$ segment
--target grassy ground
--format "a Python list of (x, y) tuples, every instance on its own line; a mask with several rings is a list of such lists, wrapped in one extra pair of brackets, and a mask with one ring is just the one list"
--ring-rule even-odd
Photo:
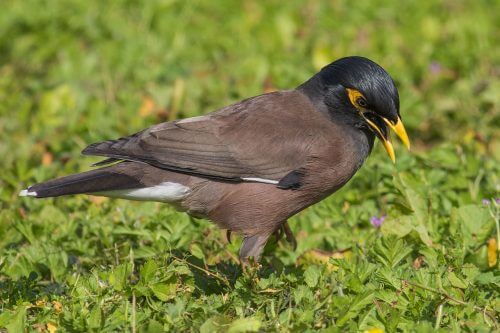
[[(388, 5), (386, 1), (216, 1), (87, 1), (5, 0), (0, 13), (0, 329), (21, 333), (23, 327), (30, 331), (191, 331), (210, 332), (281, 331), (368, 331), (372, 332), (491, 331), (498, 329), (500, 278), (497, 257), (499, 171), (500, 39), (499, 33), (500, 11), (499, 1), (403, 1)], [(410, 154), (397, 145), (397, 166), (393, 166), (380, 145), (354, 179), (338, 193), (291, 219), (291, 225), (298, 238), (299, 248), (294, 252), (281, 242), (268, 244), (260, 273), (242, 274), (235, 259), (241, 239), (227, 245), (223, 232), (205, 220), (194, 220), (163, 205), (80, 196), (36, 201), (16, 196), (28, 184), (87, 169), (94, 159), (78, 156), (87, 143), (129, 134), (160, 121), (203, 114), (240, 99), (274, 89), (294, 88), (329, 61), (351, 54), (365, 55), (383, 65), (397, 81), (401, 96), (401, 111), (414, 147)], [(387, 216), (380, 227), (374, 227), (370, 219)]]

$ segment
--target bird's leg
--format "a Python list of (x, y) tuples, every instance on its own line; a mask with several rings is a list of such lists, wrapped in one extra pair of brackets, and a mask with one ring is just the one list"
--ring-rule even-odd
[(274, 234), (275, 238), (276, 242), (277, 242), (282, 238), (283, 234), (283, 228), (281, 224), (280, 227), (274, 231), (273, 236)]
[(296, 239), (291, 230), (287, 221), (285, 221), (282, 225), (282, 227), (286, 237), (286, 240), (291, 244), (294, 251), (295, 251), (297, 247), (297, 243)]
[(296, 250), (297, 246), (297, 242), (291, 230), (287, 221), (285, 221), (278, 227), (274, 233), (277, 242), (282, 238), (283, 234), (285, 234), (287, 242), (289, 242), (292, 246), (293, 250)]
[(270, 235), (270, 234), (266, 233), (264, 234), (257, 234), (248, 236), (244, 236), (243, 243), (240, 249), (239, 255), (240, 261), (243, 266), (249, 265), (251, 262), (251, 258), (253, 258), (253, 261), (257, 263), (260, 259), (260, 257)]
[(227, 241), (230, 245), (231, 243), (231, 232), (232, 234), (231, 230), (228, 229), (226, 232), (226, 235)]

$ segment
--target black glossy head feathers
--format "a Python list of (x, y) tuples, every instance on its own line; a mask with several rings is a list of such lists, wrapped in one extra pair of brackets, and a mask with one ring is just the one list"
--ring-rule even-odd
[(374, 62), (366, 58), (358, 56), (352, 56), (339, 59), (326, 66), (310, 80), (303, 84), (301, 88), (306, 91), (313, 92), (316, 99), (319, 91), (327, 98), (337, 98), (337, 101), (331, 101), (325, 100), (326, 104), (338, 105), (342, 102), (347, 102), (346, 88), (358, 90), (365, 98), (367, 103), (366, 108), (389, 120), (396, 121), (399, 116), (399, 95), (393, 80), (387, 72), (380, 66)]
[(340, 84), (344, 87), (358, 90), (365, 96), (368, 103), (367, 109), (369, 109), (384, 117), (395, 121), (399, 115), (399, 94), (394, 82), (388, 73), (380, 66), (374, 62), (366, 58), (357, 56), (353, 56), (340, 59), (323, 68), (318, 74), (326, 85), (333, 85)]

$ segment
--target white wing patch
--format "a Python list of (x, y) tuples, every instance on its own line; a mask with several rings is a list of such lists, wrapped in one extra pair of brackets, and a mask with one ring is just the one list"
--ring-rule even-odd
[(199, 121), (203, 121), (209, 119), (209, 116), (205, 116), (207, 115), (203, 116), (197, 116), (189, 118), (187, 118), (175, 121), (175, 123), (181, 124), (195, 122)]
[(259, 178), (254, 178), (248, 177), (250, 178), (242, 178), (242, 180), (250, 182), (256, 182), (260, 183), (273, 184), (275, 185), (279, 183), (279, 181), (267, 179)]
[(164, 182), (162, 183), (151, 187), (139, 188), (135, 189), (117, 190), (107, 191), (92, 193), (94, 195), (141, 201), (155, 201), (169, 203), (179, 201), (186, 197), (190, 192), (190, 188), (181, 184), (170, 182)]

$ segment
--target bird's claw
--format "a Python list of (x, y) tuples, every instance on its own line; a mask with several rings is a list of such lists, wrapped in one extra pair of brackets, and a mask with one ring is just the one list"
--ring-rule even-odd
[(275, 239), (277, 243), (282, 237), (283, 235), (283, 228), (281, 225), (274, 233)]
[(285, 233), (285, 237), (288, 243), (292, 245), (293, 250), (296, 250), (297, 246), (297, 242), (291, 230), (287, 221), (286, 221), (274, 232), (275, 238), (276, 236), (276, 241), (279, 241)]
[(297, 241), (293, 233), (288, 224), (288, 222), (286, 222), (283, 224), (283, 228), (286, 238), (286, 240), (291, 244), (294, 251), (296, 250), (297, 246)]

